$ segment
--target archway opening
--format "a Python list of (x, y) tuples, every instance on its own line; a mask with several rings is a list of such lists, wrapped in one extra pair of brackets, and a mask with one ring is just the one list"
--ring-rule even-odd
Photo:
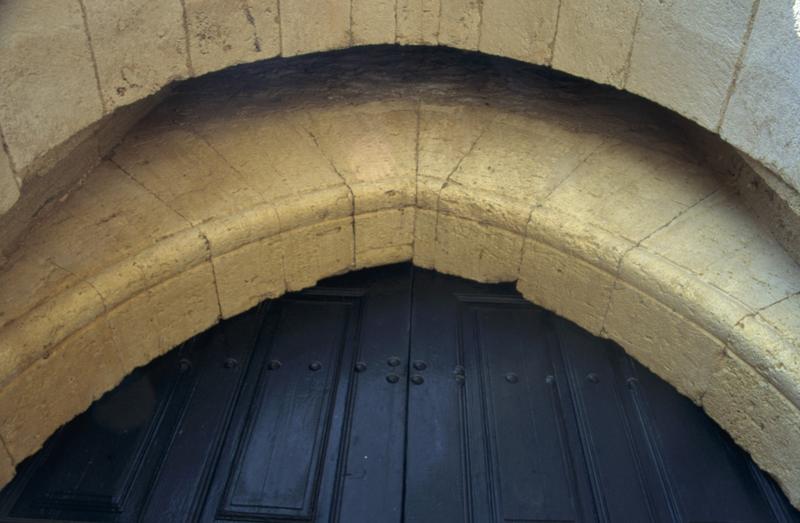
[(0, 517), (53, 521), (233, 521), (276, 520), (381, 522), (554, 521), (792, 521), (800, 517), (773, 483), (704, 412), (617, 347), (526, 301), (510, 285), (479, 284), (402, 264), (360, 271), (320, 282), (318, 286), (271, 301), (225, 321), (139, 369), (51, 438), (40, 453), (25, 462), (16, 480), (0, 494)]
[(269, 298), (310, 286), (322, 278), (356, 269), (403, 261), (484, 282), (513, 282), (526, 298), (619, 345), (703, 408), (792, 494), (800, 483), (800, 422), (796, 326), (800, 287), (798, 267), (714, 171), (699, 161), (668, 113), (637, 98), (510, 61), (414, 48), (390, 57), (382, 49), (374, 54), (355, 52), (303, 58), (271, 68), (269, 64), (239, 68), (188, 83), (137, 126), (85, 182), (42, 213), (0, 275), (4, 296), (0, 406), (1, 470), (4, 479), (52, 433), (129, 373), (190, 337)]

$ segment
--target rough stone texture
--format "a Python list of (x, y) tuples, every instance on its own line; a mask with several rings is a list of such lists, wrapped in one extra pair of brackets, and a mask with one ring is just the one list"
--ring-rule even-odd
[[(643, 247), (702, 277), (703, 281), (711, 284), (739, 301), (754, 311), (768, 306), (800, 290), (800, 268), (747, 213), (742, 204), (734, 195), (726, 192), (718, 192), (687, 211), (667, 227), (659, 231), (642, 243)], [(698, 249), (697, 245), (705, 245), (705, 249)]]
[(531, 239), (525, 241), (517, 288), (525, 298), (574, 322), (595, 335), (600, 335), (615, 279), (614, 275), (602, 270), (570, 254)]
[(478, 50), (480, 33), (482, 0), (439, 0), (441, 4), (440, 9), (438, 40), (439, 44), (467, 50)]
[(10, 209), (19, 197), (19, 187), (11, 167), (10, 160), (4, 150), (0, 147), (0, 213), (4, 213)]
[(75, 1), (50, 2), (42, 0), (22, 1), (7, 1), (0, 3), (0, 126), (18, 172), (23, 172), (36, 159), (102, 117), (103, 111), (93, 68), (91, 54), (79, 3)]
[(443, 273), (456, 275), (484, 282), (500, 282), (517, 280), (523, 240), (521, 235), (487, 224), (446, 214), (440, 212), (435, 225), (434, 269)]
[(515, 281), (525, 296), (616, 342), (695, 401), (705, 403), (791, 493), (795, 472), (777, 464), (788, 436), (747, 423), (756, 415), (739, 416), (743, 392), (727, 401), (723, 390), (737, 379), (767, 414), (795, 419), (800, 398), (798, 320), (800, 312), (800, 270), (714, 174), (694, 160), (673, 123), (610, 89), (570, 84), (568, 79), (517, 75), (510, 63), (487, 69), (474, 83), (463, 71), (433, 60), (407, 69), (390, 64), (364, 81), (361, 62), (329, 71), (329, 78), (269, 74), (257, 66), (206, 78), (192, 88), (184, 88), (129, 133), (125, 141), (66, 198), (51, 205), (0, 269), (0, 436), (17, 462), (40, 446), (42, 439), (130, 371), (186, 338), (269, 297), (310, 286), (322, 278), (361, 267), (412, 259), (421, 266), (483, 281)]
[(790, 0), (761, 0), (736, 83), (720, 131), (723, 138), (755, 158), (783, 174), (783, 179), (797, 190), (800, 186), (800, 121), (797, 104), (800, 99), (800, 32), (800, 8), (795, 0), (792, 7)]
[(40, 448), (45, 439), (61, 425), (85, 409), (105, 392), (115, 386), (130, 369), (122, 364), (115, 346), (110, 341), (112, 337), (105, 317), (101, 317), (62, 342), (49, 357), (37, 361), (0, 390), (0, 435), (13, 459), (18, 463)]
[(189, 70), (182, 7), (179, 2), (156, 0), (123, 0), (112, 3), (102, 0), (83, 0), (86, 10), (86, 17), (96, 60), (97, 72), (106, 110), (129, 104), (157, 92), (172, 81), (184, 78), (193, 73)]
[[(632, 90), (677, 111), (716, 133), (727, 107), (730, 114), (721, 128), (723, 136), (777, 173), (796, 191), (800, 183), (796, 112), (798, 85), (795, 63), (799, 52), (794, 7), (785, 0), (765, 1), (758, 12), (747, 52), (741, 53), (753, 10), (753, 0), (696, 2), (646, 0), (641, 11), (633, 0), (563, 0), (378, 0), (283, 0), (213, 2), (209, 0), (124, 0), (114, 3), (85, 0), (89, 34), (85, 32), (79, 0), (65, 0), (52, 5), (24, 0), (8, 0), (2, 4), (0, 39), (2, 77), (15, 79), (0, 85), (0, 120), (18, 176), (49, 170), (36, 163), (103, 117), (102, 98), (108, 111), (154, 93), (174, 80), (279, 54), (287, 56), (365, 44), (386, 43), (444, 45), (473, 49), (536, 63), (549, 64), (571, 73)], [(103, 97), (95, 97), (95, 84), (100, 83)], [(96, 57), (96, 80), (91, 53)], [(70, 59), (54, 59), (64, 53)]]
[(439, 15), (441, 11), (441, 0), (396, 0), (396, 8), (397, 30), (396, 39), (397, 43), (407, 45), (437, 45), (439, 34)]
[(232, 65), (274, 57), (280, 54), (280, 31), (278, 15), (278, 0), (237, 0), (222, 2), (211, 0), (184, 0), (185, 4), (189, 46), (194, 73), (198, 75), (224, 68)]
[(480, 51), (538, 64), (550, 64), (553, 54), (553, 45), (556, 33), (559, 4), (558, 0), (483, 0), (483, 18), (480, 39)]
[(108, 313), (107, 318), (115, 344), (119, 347), (120, 355), (125, 368), (130, 369), (140, 366), (159, 356), (194, 334), (205, 330), (216, 323), (220, 316), (213, 272), (210, 263), (205, 262), (200, 265), (141, 292)]
[(283, 267), (283, 257), (278, 249), (279, 241), (271, 236), (245, 245), (235, 250), (214, 257), (213, 262), (219, 296), (222, 318), (229, 318), (249, 309), (265, 299), (278, 297), (286, 291), (286, 286)]
[(598, 82), (623, 87), (633, 40), (634, 30), (641, 6), (641, 0), (606, 0), (587, 2), (580, 0), (561, 0), (558, 20), (557, 39), (554, 45), (552, 64), (554, 68)]
[(351, 7), (353, 45), (389, 44), (395, 42), (396, 34), (396, 6), (397, 0), (353, 0)]
[(391, 209), (355, 215), (355, 262), (356, 268), (364, 268), (411, 260), (414, 239), (415, 207), (404, 207), (397, 209)]
[(644, 0), (634, 40), (626, 89), (655, 101), (686, 116), (708, 129), (716, 129), (720, 119), (728, 90), (734, 77), (734, 70), (744, 39), (754, 0), (711, 0), (700, 3), (688, 0), (664, 2), (657, 0)]
[(4, 445), (0, 443), (0, 484), (7, 484), (14, 477), (15, 471), (13, 460), (6, 450)]
[(350, 9), (350, 0), (280, 0), (280, 15), (282, 46), (282, 56), (291, 56), (346, 47), (351, 44)]
[(796, 405), (789, 401), (759, 375), (753, 368), (732, 354), (726, 354), (720, 370), (714, 375), (703, 401), (704, 408), (734, 439), (739, 445), (749, 450), (754, 460), (763, 468), (772, 472), (794, 506), (800, 505), (800, 414)]
[(723, 344), (700, 327), (657, 301), (624, 282), (618, 281), (613, 289), (603, 330), (608, 337), (616, 341), (632, 356), (668, 381), (680, 391), (694, 401), (699, 403), (708, 386), (712, 373), (717, 369), (723, 350)]

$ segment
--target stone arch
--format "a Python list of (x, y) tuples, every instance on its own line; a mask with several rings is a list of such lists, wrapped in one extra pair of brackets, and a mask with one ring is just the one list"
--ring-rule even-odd
[(800, 269), (745, 208), (734, 191), (698, 160), (667, 117), (641, 101), (592, 85), (568, 89), (541, 78), (521, 90), (515, 70), (505, 80), (473, 85), (458, 73), (431, 88), (402, 76), (372, 77), (366, 87), (361, 76), (334, 70), (335, 85), (320, 86), (317, 78), (265, 76), (257, 67), (199, 81), (157, 108), (72, 192), (39, 219), (0, 273), (0, 477), (7, 482), (18, 462), (37, 450), (46, 437), (133, 370), (191, 336), (270, 297), (314, 284), (320, 278), (354, 269), (408, 260), (423, 267), (482, 281), (514, 281), (525, 297), (618, 344), (700, 405), (777, 479), (796, 506), (800, 501), (800, 325)]
[(8, 210), (19, 197), (20, 186), (35, 186), (37, 176), (52, 169), (54, 164), (76, 148), (84, 162), (97, 161), (114, 142), (108, 138), (121, 125), (121, 133), (142, 111), (122, 109), (155, 93), (177, 80), (195, 77), (241, 63), (374, 44), (437, 45), (507, 57), (545, 66), (636, 93), (673, 110), (718, 135), (777, 174), (776, 184), (788, 184), (790, 197), (795, 199), (800, 180), (798, 109), (800, 42), (795, 27), (796, 6), (789, 0), (718, 2), (663, 2), (632, 0), (483, 0), (247, 0), (223, 3), (206, 0), (131, 0), (114, 4), (97, 0), (70, 0), (52, 3), (11, 0), (0, 5), (0, 127), (4, 146), (0, 154), (0, 210)]

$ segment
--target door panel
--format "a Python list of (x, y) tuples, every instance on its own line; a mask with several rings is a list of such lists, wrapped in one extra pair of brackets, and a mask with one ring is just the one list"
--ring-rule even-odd
[(48, 441), (42, 451), (22, 464), (16, 479), (0, 495), (0, 521), (238, 521), (447, 522), (685, 521), (798, 522), (800, 518), (771, 480), (700, 409), (614, 346), (523, 300), (510, 285), (483, 285), (399, 264), (341, 276), (258, 307), (222, 323), (134, 373)]

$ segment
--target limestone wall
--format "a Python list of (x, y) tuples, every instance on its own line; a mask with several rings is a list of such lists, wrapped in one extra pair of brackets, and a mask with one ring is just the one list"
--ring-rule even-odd
[(241, 63), (368, 44), (440, 45), (495, 54), (546, 66), (639, 94), (683, 115), (724, 138), (775, 173), (795, 191), (800, 185), (800, 18), (796, 0), (480, 0), (164, 0), (6, 0), (0, 3), (0, 166), (0, 212), (9, 209), (18, 198), (19, 188), (47, 167), (47, 155), (111, 112), (160, 91), (167, 84)]
[(38, 219), (0, 273), (0, 483), (58, 427), (84, 409), (128, 373), (197, 333), (266, 299), (314, 284), (318, 279), (354, 269), (402, 261), (482, 281), (513, 281), (525, 297), (613, 341), (702, 407), (777, 479), (796, 506), (800, 499), (800, 268), (747, 210), (735, 192), (699, 161), (664, 113), (638, 99), (597, 86), (545, 78), (529, 68), (477, 72), (444, 68), (440, 59), (384, 64), (384, 75), (373, 67), (365, 78), (362, 58), (319, 76), (241, 69), (185, 87), (138, 124), (80, 187)]

